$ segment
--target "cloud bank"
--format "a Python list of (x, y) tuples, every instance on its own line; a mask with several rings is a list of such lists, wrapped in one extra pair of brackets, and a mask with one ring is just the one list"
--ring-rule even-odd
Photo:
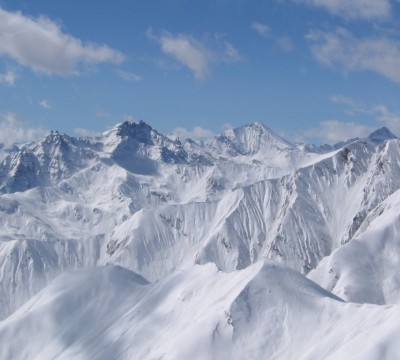
[(358, 38), (344, 28), (338, 28), (335, 32), (312, 31), (305, 37), (313, 43), (311, 49), (314, 56), (319, 63), (330, 67), (339, 66), (343, 68), (347, 71), (372, 71), (381, 75), (394, 82), (400, 82), (400, 41), (382, 36)]
[(0, 8), (0, 56), (5, 56), (10, 58), (22, 65), (30, 68), (38, 73), (51, 74), (66, 76), (76, 73), (77, 66), (81, 63), (92, 65), (106, 62), (118, 64), (125, 60), (125, 56), (121, 53), (105, 45), (98, 45), (90, 43), (85, 44), (80, 40), (69, 35), (63, 32), (60, 25), (43, 16), (36, 18), (28, 17), (19, 12), (9, 12)]

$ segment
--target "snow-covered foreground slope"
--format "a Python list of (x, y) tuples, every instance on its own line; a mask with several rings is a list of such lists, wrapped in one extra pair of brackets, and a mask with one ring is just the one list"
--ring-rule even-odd
[(310, 278), (342, 297), (350, 301), (376, 303), (374, 304), (400, 303), (400, 191), (397, 191), (371, 212), (355, 235), (353, 240), (336, 251), (320, 263), (317, 269), (310, 274)]
[(31, 359), (182, 359), (273, 359), (377, 359), (383, 358), (394, 359), (399, 357), (400, 325), (397, 320), (400, 315), (400, 308), (396, 306), (382, 308), (378, 306), (347, 304), (298, 273), (275, 263), (261, 261), (243, 270), (229, 273), (221, 272), (212, 264), (193, 267), (189, 270), (171, 274), (155, 284), (151, 284), (136, 274), (119, 267), (99, 267), (62, 275), (34, 297), (7, 319), (0, 323), (0, 358)]
[[(0, 165), (0, 334), (0, 358), (12, 359), (31, 358), (138, 358), (213, 358), (340, 359), (347, 358), (374, 359), (399, 357), (394, 346), (399, 339), (399, 326), (390, 319), (398, 317), (400, 300), (399, 250), (400, 172), (400, 141), (386, 129), (378, 130), (366, 139), (357, 139), (332, 147), (294, 146), (258, 122), (231, 130), (204, 142), (185, 141), (162, 135), (147, 124), (126, 122), (96, 138), (75, 138), (53, 131), (40, 143), (28, 145), (6, 157)], [(328, 290), (348, 301), (375, 305), (358, 305), (342, 302)], [(303, 276), (305, 275), (329, 291), (323, 290)]]

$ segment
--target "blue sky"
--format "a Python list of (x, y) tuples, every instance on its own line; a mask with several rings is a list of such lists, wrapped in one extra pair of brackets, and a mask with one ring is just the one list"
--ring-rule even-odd
[(47, 129), (57, 129), (72, 135), (92, 134), (103, 131), (125, 120), (144, 120), (163, 133), (175, 132), (182, 137), (198, 138), (218, 133), (226, 129), (259, 120), (292, 141), (334, 142), (348, 138), (365, 135), (377, 127), (387, 126), (400, 136), (400, 4), (398, 0), (190, 0), (95, 1), (47, 0), (26, 1), (0, 0), (0, 142), (31, 140), (41, 136)]

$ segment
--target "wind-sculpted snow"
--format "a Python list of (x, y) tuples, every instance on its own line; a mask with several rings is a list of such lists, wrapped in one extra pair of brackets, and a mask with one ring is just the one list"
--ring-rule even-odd
[[(0, 165), (0, 320), (0, 341), (11, 345), (0, 350), (0, 358), (55, 358), (183, 358), (198, 354), (198, 358), (273, 358), (294, 359), (349, 358), (356, 348), (360, 359), (374, 359), (385, 353), (398, 356), (393, 345), (398, 339), (385, 330), (399, 330), (389, 317), (399, 315), (398, 305), (391, 307), (345, 305), (329, 292), (323, 290), (302, 275), (307, 275), (328, 290), (349, 301), (379, 304), (400, 303), (399, 248), (397, 243), (400, 181), (400, 142), (388, 129), (380, 129), (366, 139), (350, 141), (319, 152), (312, 146), (299, 147), (291, 144), (260, 123), (229, 130), (213, 139), (197, 142), (161, 134), (144, 122), (135, 123), (125, 122), (95, 138), (75, 138), (53, 131), (40, 143), (27, 145), (7, 156)], [(43, 341), (36, 337), (24, 346), (9, 340), (13, 333), (24, 339), (37, 325), (43, 317)], [(379, 341), (369, 352), (359, 352), (372, 330)], [(158, 348), (149, 344), (150, 335), (160, 340)], [(302, 328), (302, 322), (314, 331), (307, 337)], [(99, 318), (91, 316), (90, 305), (99, 310)], [(79, 318), (88, 319), (88, 326), (80, 328)], [(74, 320), (67, 324), (66, 308)], [(321, 332), (326, 334), (326, 342), (319, 342)], [(111, 278), (118, 282), (115, 286), (108, 283)], [(96, 350), (96, 337), (102, 344)], [(343, 339), (347, 327), (351, 334)], [(61, 282), (69, 284), (63, 290)], [(98, 302), (104, 297), (104, 307)], [(273, 266), (265, 260), (276, 261)]]

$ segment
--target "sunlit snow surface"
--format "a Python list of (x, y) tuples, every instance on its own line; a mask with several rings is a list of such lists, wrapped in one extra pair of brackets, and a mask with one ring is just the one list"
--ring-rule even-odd
[(53, 131), (40, 143), (30, 145), (6, 157), (0, 166), (0, 319), (0, 359), (314, 359), (393, 359), (400, 358), (400, 267), (400, 142), (386, 129), (376, 132), (368, 139), (345, 143), (340, 147), (311, 152), (292, 145), (259, 123), (228, 131), (206, 142), (181, 141), (162, 135), (145, 123), (126, 122), (97, 138), (77, 139)]

